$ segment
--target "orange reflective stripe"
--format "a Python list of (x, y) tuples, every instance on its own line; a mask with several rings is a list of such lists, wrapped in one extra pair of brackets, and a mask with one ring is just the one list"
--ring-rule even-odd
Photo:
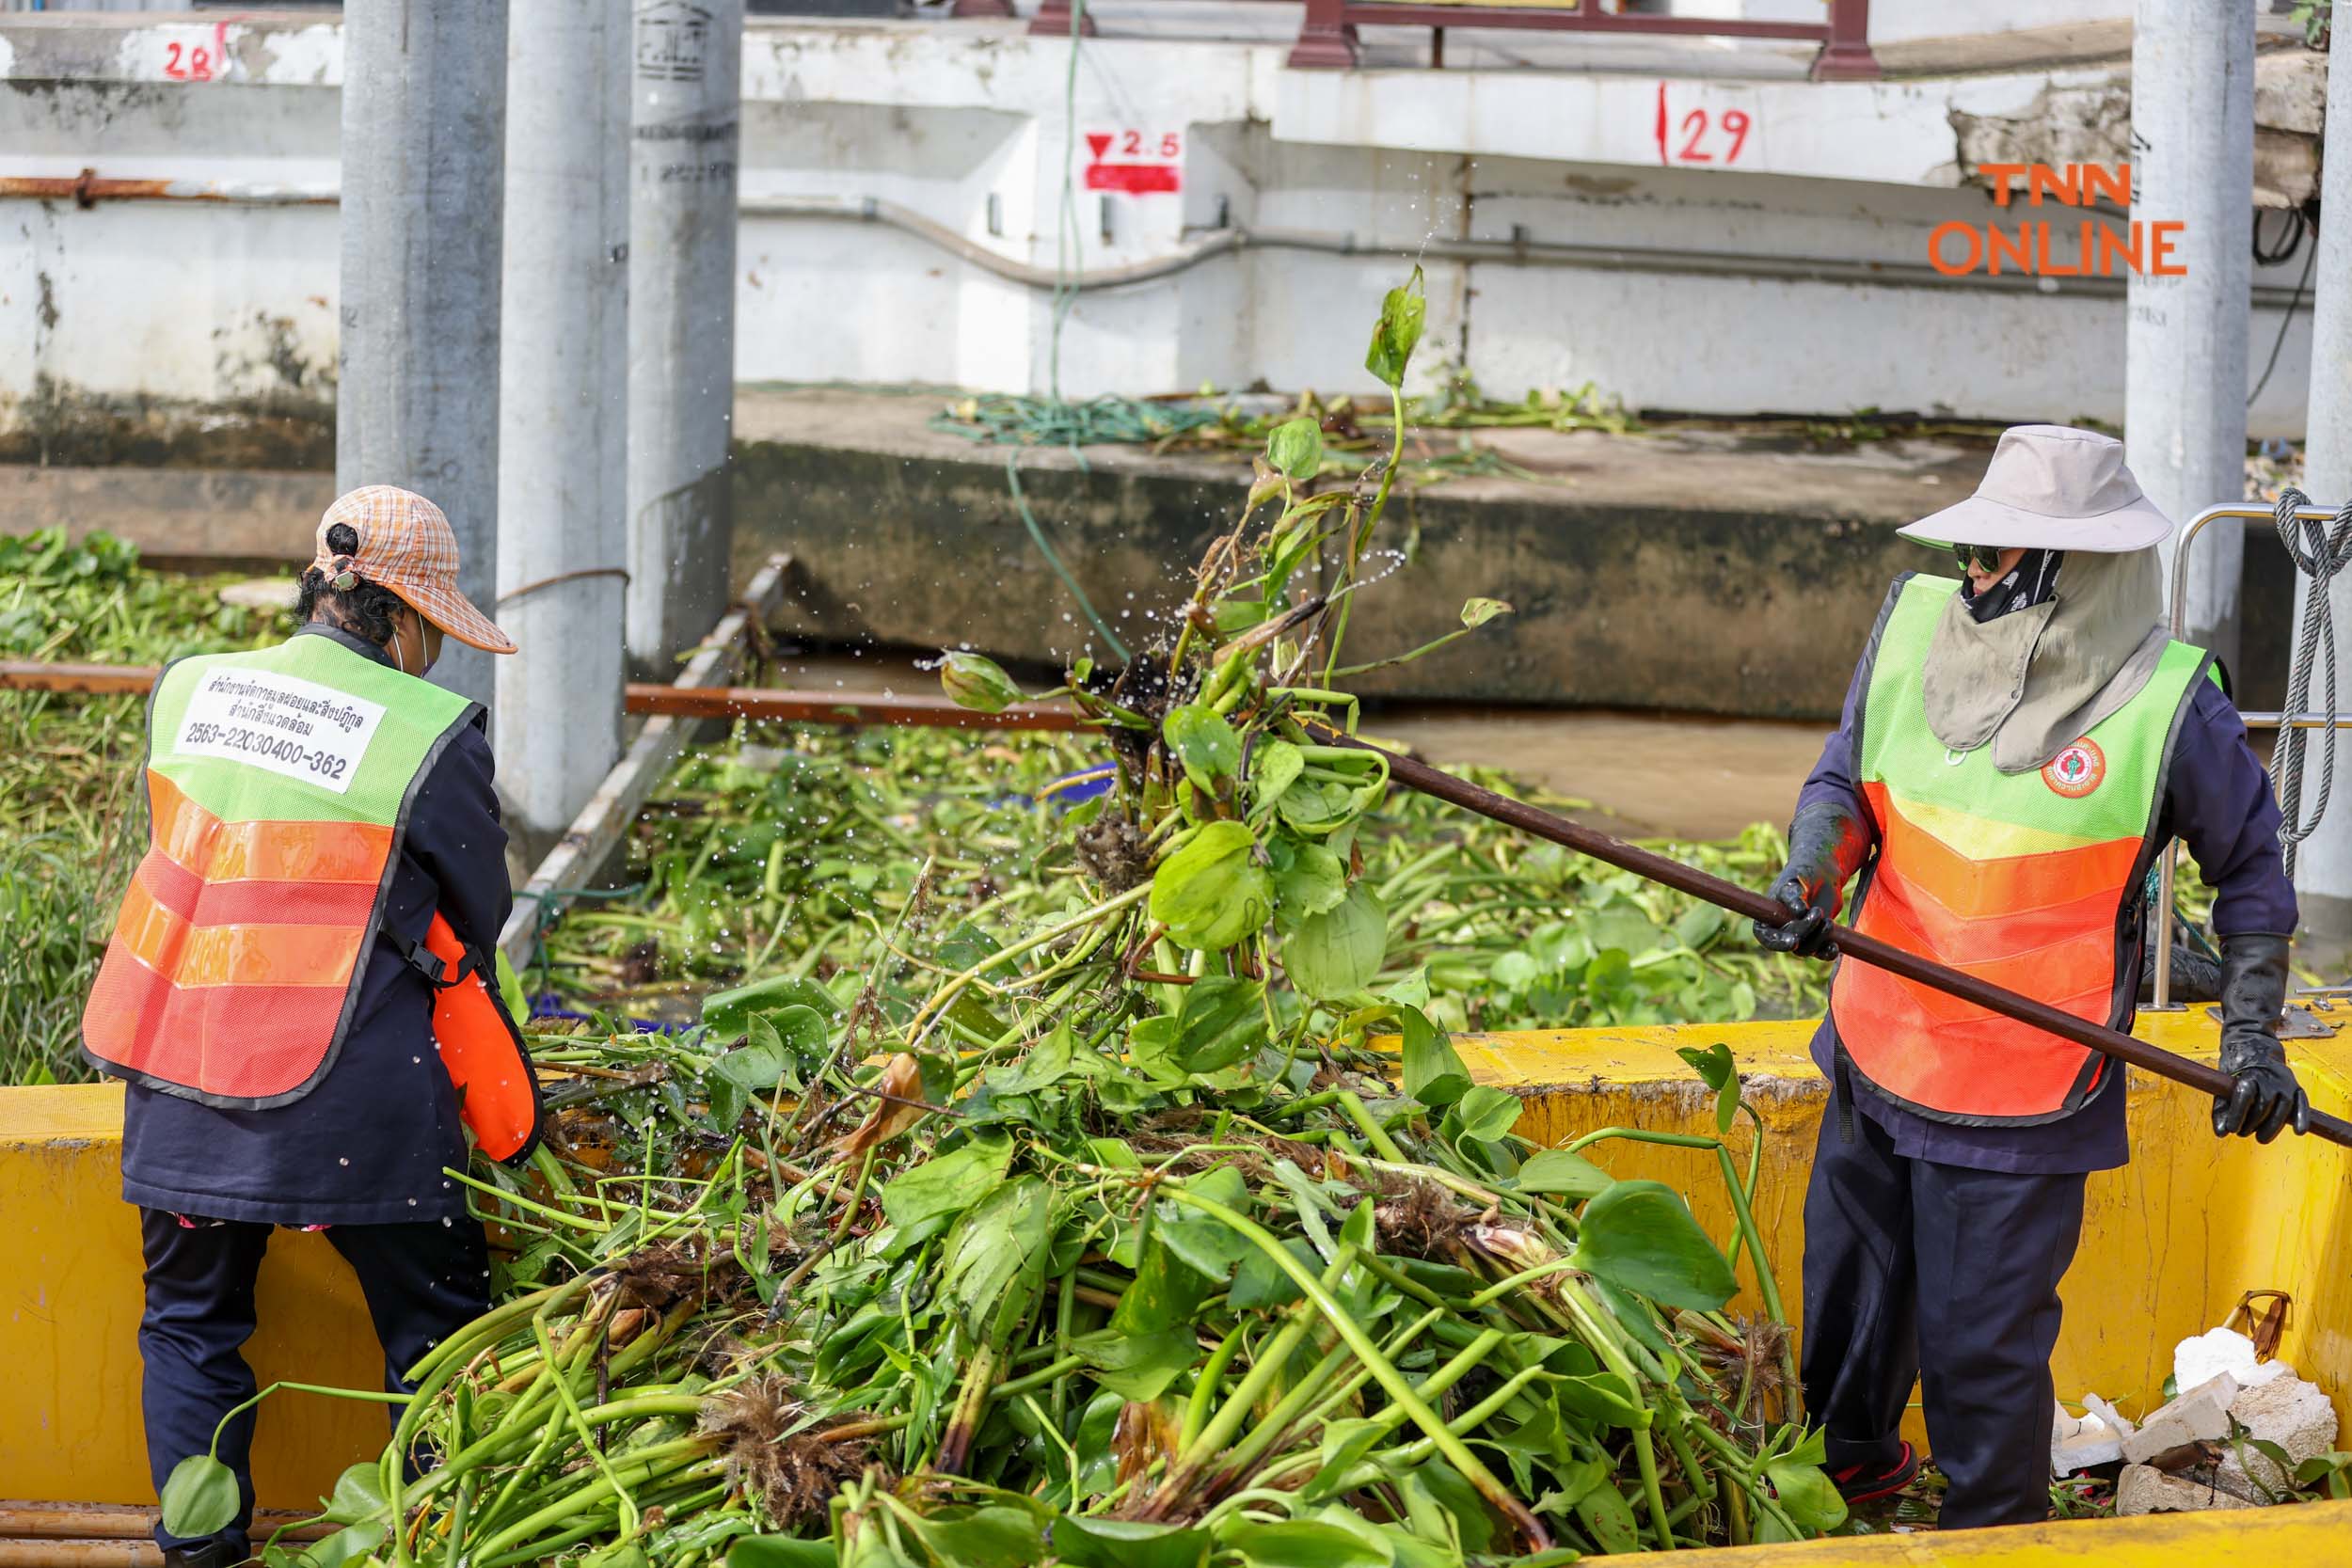
[(2000, 983), (2042, 997), (2048, 986), (2061, 990), (2075, 983), (2074, 959), (2055, 957), (2082, 947), (2090, 952), (2095, 971), (2104, 974), (2110, 963), (2120, 893), (2112, 888), (2098, 890), (2064, 905), (1972, 920), (1955, 916), (1912, 884), (1901, 869), (1889, 865), (1878, 873), (1859, 927), (1901, 946), (1963, 968), (1994, 965), (2016, 965)]
[(125, 895), (115, 936), (126, 954), (179, 987), (279, 986), (345, 989), (355, 968), (361, 932), (347, 926), (239, 924), (198, 926), (167, 909), (136, 879)]
[(1970, 859), (1909, 819), (1883, 782), (1865, 786), (1882, 829), (1883, 863), (1900, 866), (1905, 879), (1954, 917), (2008, 919), (2024, 912), (2076, 904), (2094, 892), (2110, 895), (2106, 920), (2113, 922), (2112, 894), (2128, 881), (2142, 845), (2137, 837), (2121, 838), (2023, 856)]
[(269, 880), (377, 884), (391, 849), (393, 834), (390, 827), (360, 823), (324, 821), (268, 821), (227, 822), (189, 799), (167, 776), (151, 768), (148, 774), (153, 820), (152, 848), (206, 881)]

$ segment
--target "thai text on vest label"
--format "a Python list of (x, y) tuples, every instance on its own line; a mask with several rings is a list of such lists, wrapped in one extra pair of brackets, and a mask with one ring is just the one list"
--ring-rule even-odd
[(381, 705), (288, 675), (228, 668), (205, 674), (191, 696), (173, 746), (177, 755), (215, 757), (264, 768), (342, 795), (349, 789), (367, 747), (386, 710)]

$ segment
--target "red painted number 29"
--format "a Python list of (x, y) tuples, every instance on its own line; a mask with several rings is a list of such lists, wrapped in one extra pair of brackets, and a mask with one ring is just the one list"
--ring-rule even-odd
[(1692, 164), (1735, 163), (1741, 153), (1752, 124), (1749, 115), (1740, 109), (1728, 109), (1711, 119), (1708, 109), (1692, 108), (1680, 119), (1680, 143), (1674, 154), (1676, 161)]
[(163, 74), (167, 78), (178, 81), (209, 82), (215, 78), (215, 56), (212, 50), (204, 46), (188, 47), (178, 41), (167, 42)]

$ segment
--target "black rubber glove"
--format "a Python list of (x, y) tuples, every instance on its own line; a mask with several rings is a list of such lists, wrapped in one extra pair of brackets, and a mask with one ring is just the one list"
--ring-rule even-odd
[(1861, 824), (1844, 805), (1820, 800), (1801, 810), (1789, 828), (1789, 861), (1770, 893), (1791, 914), (1777, 925), (1759, 920), (1752, 924), (1756, 941), (1766, 948), (1814, 958), (1829, 958), (1836, 954), (1831, 928), (1842, 906), (1842, 888), (1859, 867), (1867, 846)]
[(2285, 1004), (2289, 939), (2281, 934), (2249, 933), (2223, 937), (2221, 998), (2222, 1039), (2218, 1066), (2236, 1080), (2232, 1091), (2214, 1100), (2213, 1123), (2217, 1136), (2249, 1135), (2266, 1145), (2291, 1125), (2299, 1133), (2307, 1130), (2309, 1104), (2289, 1066), (2274, 1029)]

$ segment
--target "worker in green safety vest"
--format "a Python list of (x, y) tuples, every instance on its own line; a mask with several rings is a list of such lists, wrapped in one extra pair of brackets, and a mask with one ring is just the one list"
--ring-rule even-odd
[(483, 708), (423, 679), (446, 633), (490, 653), (515, 647), (456, 588), (457, 541), (440, 510), (420, 495), (380, 484), (347, 493), (321, 519), (316, 558), (301, 580), (297, 632), (277, 647), (183, 659), (166, 668), (151, 702), (146, 778), (151, 842), (125, 897), (83, 1019), (83, 1050), (99, 1070), (126, 1082), (122, 1195), (140, 1211), (146, 1302), (139, 1333), (148, 1456), (160, 1491), (180, 1465), (214, 1453), (237, 1480), (236, 1506), (217, 1519), (167, 1518), (156, 1533), (167, 1565), (222, 1568), (248, 1555), (255, 1379), (241, 1348), (256, 1329), (256, 1278), (275, 1227), (323, 1231), (356, 1272), (385, 1354), (386, 1387), (395, 1389), (430, 1347), (488, 1307), (485, 1234), (447, 1169), (467, 1164), (469, 1142), (499, 1159), (525, 1159), (538, 1134), (542, 1104), (516, 1022), (485, 982), (498, 932), (512, 908)]
[[(1842, 721), (1800, 796), (1787, 867), (1772, 891), (1788, 916), (1756, 927), (1766, 946), (1828, 958), (1849, 882), (1854, 929), (2116, 1029), (2129, 1029), (2137, 999), (2150, 867), (2177, 836), (2213, 885), (2223, 957), (2220, 1066), (2236, 1083), (2213, 1107), (2215, 1132), (2269, 1139), (2304, 1120), (2307, 1106), (2277, 1037), (2296, 904), (2279, 850), (2279, 807), (2209, 654), (2171, 639), (2160, 620), (2159, 546), (2173, 525), (2142, 493), (2112, 437), (2066, 427), (2021, 426), (2004, 433), (1977, 494), (1900, 531), (1954, 549), (1963, 580), (1905, 573), (1889, 592), (1851, 685)], [(1892, 1495), (1914, 1480), (1917, 1460), (1898, 1432), (1915, 1378), (1922, 1385), (1931, 1448), (1948, 1482), (1941, 1516), (1947, 1528), (2037, 1521), (2047, 1513), (2058, 1285), (2078, 1242), (2087, 1175), (2128, 1159), (2122, 1066), (2090, 1049), (1857, 962), (1838, 966), (1813, 1053), (1833, 1085), (1805, 1208), (1804, 1378), (1808, 1412), (1825, 1427), (1831, 1473), (1851, 1500)]]

